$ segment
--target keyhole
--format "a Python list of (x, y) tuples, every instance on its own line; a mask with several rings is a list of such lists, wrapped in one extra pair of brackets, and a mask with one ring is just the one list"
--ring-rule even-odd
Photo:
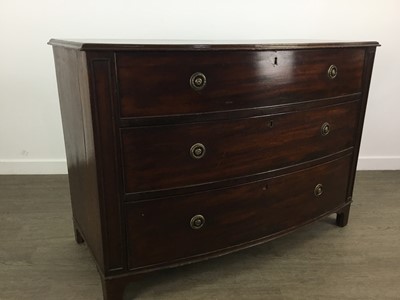
[(274, 59), (274, 66), (277, 66), (278, 64), (278, 59), (276, 56)]
[(268, 189), (268, 183), (266, 183), (262, 189), (265, 191)]
[(268, 122), (268, 126), (269, 128), (273, 128), (274, 124), (273, 125), (273, 120), (271, 120)]

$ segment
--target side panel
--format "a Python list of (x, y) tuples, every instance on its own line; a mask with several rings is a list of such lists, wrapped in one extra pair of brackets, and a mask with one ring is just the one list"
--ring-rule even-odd
[(357, 130), (355, 134), (355, 143), (353, 159), (347, 194), (349, 202), (352, 198), (353, 190), (356, 172), (357, 164), (358, 160), (363, 128), (365, 115), (366, 111), (368, 97), (370, 84), (372, 73), (375, 55), (376, 47), (370, 47), (365, 49), (366, 53), (365, 54), (364, 67), (362, 81), (362, 96), (360, 104)]
[(104, 271), (104, 257), (102, 243), (101, 219), (97, 181), (93, 131), (92, 124), (92, 119), (85, 53), (60, 47), (53, 47), (62, 120), (67, 160), (72, 209), (74, 221), (94, 256), (100, 269)]

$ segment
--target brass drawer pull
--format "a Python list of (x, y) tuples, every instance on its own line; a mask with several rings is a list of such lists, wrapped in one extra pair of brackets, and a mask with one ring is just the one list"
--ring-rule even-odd
[(331, 79), (337, 78), (336, 77), (338, 73), (338, 70), (336, 66), (335, 65), (331, 65), (328, 70), (328, 77)]
[(330, 124), (327, 122), (325, 122), (321, 127), (321, 135), (324, 136), (328, 135), (330, 132)]
[(201, 228), (202, 228), (205, 223), (205, 219), (203, 215), (196, 215), (191, 218), (190, 223), (191, 228), (197, 230)]
[(200, 143), (195, 143), (197, 144), (192, 145), (190, 149), (190, 156), (194, 159), (200, 159), (205, 156), (206, 150), (206, 149), (204, 145)]
[(202, 90), (206, 85), (206, 77), (203, 73), (199, 72), (197, 72), (193, 74), (192, 75), (190, 78), (190, 85), (193, 90), (198, 91)]
[(321, 196), (323, 193), (323, 185), (321, 184), (317, 184), (314, 189), (314, 195), (317, 197)]

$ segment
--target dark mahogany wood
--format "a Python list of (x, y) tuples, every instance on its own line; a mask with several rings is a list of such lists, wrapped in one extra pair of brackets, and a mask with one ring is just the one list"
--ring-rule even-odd
[(122, 118), (117, 121), (120, 127), (131, 127), (163, 125), (186, 123), (197, 123), (211, 121), (219, 121), (229, 119), (239, 119), (255, 117), (263, 115), (272, 115), (278, 113), (290, 112), (315, 108), (357, 100), (361, 99), (361, 92), (342, 96), (302, 101), (297, 101), (294, 103), (260, 107), (256, 107), (247, 109), (216, 111), (201, 113), (193, 113), (173, 115), (168, 115), (150, 116), (130, 118)]
[(248, 50), (277, 50), (310, 49), (348, 48), (361, 47), (375, 47), (380, 46), (378, 42), (374, 41), (338, 41), (316, 40), (158, 40), (138, 39), (134, 40), (102, 39), (51, 39), (47, 44), (84, 51), (140, 51), (144, 50), (149, 51), (183, 51), (187, 50), (194, 51)]
[(124, 277), (108, 277), (110, 278), (101, 277), (102, 288), (103, 292), (103, 296), (104, 300), (123, 300), (126, 288), (129, 282), (135, 281), (139, 279), (140, 279), (141, 276), (135, 275), (130, 275), (132, 276)]
[[(125, 292), (126, 286), (128, 283), (127, 281), (122, 279), (122, 280), (118, 278), (116, 279), (108, 279), (102, 278), (102, 282), (103, 298), (105, 300), (123, 300)], [(131, 281), (134, 278), (130, 278)]]
[(355, 137), (355, 144), (359, 147), (355, 147), (350, 177), (348, 188), (348, 197), (351, 201), (352, 196), (355, 178), (360, 147), (359, 146), (361, 144), (362, 132), (363, 128), (369, 90), (373, 68), (374, 61), (376, 49), (376, 47), (370, 47), (365, 50), (366, 52), (364, 64), (363, 79), (363, 91), (361, 101), (361, 106), (359, 112), (357, 131)]
[(75, 220), (73, 221), (74, 223), (74, 232), (75, 240), (77, 244), (81, 244), (84, 243), (84, 239), (77, 224)]
[(346, 226), (348, 223), (349, 216), (350, 210), (350, 204), (349, 204), (344, 207), (337, 213), (337, 217), (336, 222), (337, 226), (342, 227)]
[[(245, 51), (241, 52), (225, 51), (214, 53), (210, 56), (208, 52), (170, 52), (166, 53), (152, 52), (117, 53), (117, 66), (121, 112), (121, 117), (132, 117), (194, 113), (230, 110), (268, 106), (314, 99), (346, 95), (356, 93), (361, 91), (362, 68), (364, 60), (364, 50), (357, 48), (347, 49), (272, 51)], [(189, 83), (191, 75), (197, 72), (202, 72), (206, 77), (206, 85), (202, 91), (196, 91), (191, 88)], [(329, 79), (328, 74), (329, 65), (336, 65), (339, 73), (335, 79)]]
[[(236, 177), (247, 176), (277, 169), (328, 155), (352, 147), (359, 105), (359, 101), (325, 107), (317, 109), (237, 120), (164, 126), (155, 126), (131, 128), (121, 130), (125, 187), (126, 193), (173, 188), (210, 182)], [(190, 147), (196, 143), (202, 143), (206, 149), (205, 157), (199, 159), (193, 159), (190, 155)], [(324, 137), (321, 133), (321, 126), (327, 122), (330, 127), (330, 133)], [(156, 172), (152, 166), (157, 166)]]
[[(333, 213), (337, 214), (337, 225), (344, 227), (348, 221), (357, 161), (375, 50), (377, 42), (279, 42), (245, 41), (212, 43), (183, 41), (167, 44), (157, 41), (116, 41), (50, 40), (53, 47), (68, 166), (75, 237), (77, 243), (85, 242), (95, 259), (102, 280), (104, 299), (122, 300), (127, 284), (152, 271), (204, 260), (256, 245), (281, 236)], [(194, 91), (189, 84), (189, 78), (195, 72), (203, 72), (207, 78), (207, 85), (202, 91)], [(190, 157), (189, 150), (194, 143), (203, 143), (207, 149), (204, 158), (196, 160)], [(205, 221), (203, 228), (193, 230), (189, 223), (194, 215), (204, 215)], [(331, 64), (338, 66), (338, 76), (331, 80), (326, 73)], [(325, 136), (321, 135), (321, 124), (329, 122), (330, 132)], [(315, 197), (315, 186), (322, 183), (322, 194)]]
[(96, 158), (98, 163), (97, 178), (99, 182), (99, 200), (102, 204), (102, 218), (107, 223), (103, 223), (103, 250), (108, 253), (105, 257), (105, 268), (106, 274), (110, 272), (120, 271), (125, 268), (125, 244), (123, 220), (123, 215), (121, 212), (121, 199), (119, 195), (119, 184), (122, 180), (119, 170), (118, 155), (119, 151), (117, 147), (119, 141), (114, 117), (115, 89), (115, 75), (113, 65), (113, 53), (101, 53), (91, 52), (87, 54), (87, 60), (90, 90), (92, 99), (92, 109), (94, 116), (93, 122), (95, 127), (94, 133), (95, 137)]
[(70, 49), (55, 47), (53, 50), (54, 54), (62, 120), (68, 167), (69, 183), (74, 223), (74, 227), (79, 229), (79, 233), (76, 237), (78, 244), (81, 240), (81, 235), (84, 234), (86, 243), (93, 253), (100, 270), (105, 271), (104, 260), (102, 227), (101, 206), (98, 188), (95, 152), (94, 145), (94, 132), (88, 83), (88, 72), (86, 64), (86, 56), (84, 52), (77, 52)]
[[(235, 245), (258, 239), (301, 224), (322, 214), (346, 202), (347, 182), (350, 168), (351, 156), (346, 157), (305, 170), (278, 177), (225, 189), (200, 193), (160, 200), (128, 205), (127, 210), (127, 228), (129, 256), (129, 267), (133, 269), (150, 265), (171, 263), (176, 260), (188, 258), (192, 256), (203, 255)], [(199, 229), (191, 229), (190, 220), (194, 215), (203, 215), (205, 219), (205, 225)], [(314, 188), (319, 184), (323, 184), (323, 193), (318, 197), (314, 195)]]

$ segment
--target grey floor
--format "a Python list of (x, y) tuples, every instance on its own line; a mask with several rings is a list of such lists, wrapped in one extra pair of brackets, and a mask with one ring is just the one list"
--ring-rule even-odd
[[(345, 229), (334, 226), (334, 215), (269, 243), (216, 259), (154, 274), (139, 282), (128, 287), (125, 299), (132, 299), (134, 294), (139, 299), (322, 299), (400, 299), (400, 171), (358, 172), (349, 224)], [(67, 176), (0, 176), (0, 299), (80, 300), (102, 299), (100, 281), (93, 261), (86, 247), (74, 243), (69, 200)]]

